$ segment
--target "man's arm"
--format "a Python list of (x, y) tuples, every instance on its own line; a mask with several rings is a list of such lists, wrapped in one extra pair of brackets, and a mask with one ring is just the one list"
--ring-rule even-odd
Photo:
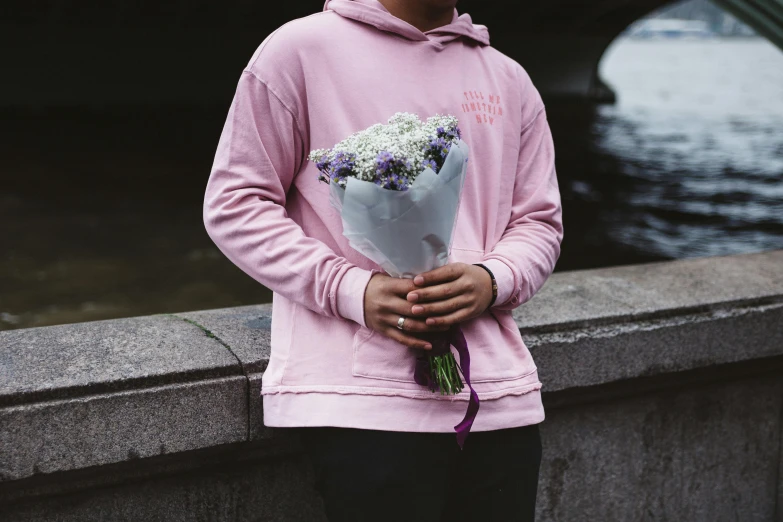
[(287, 192), (306, 155), (300, 129), (292, 112), (265, 83), (247, 68), (241, 75), (220, 139), (206, 190), (203, 211), (204, 224), (209, 235), (221, 251), (235, 264), (257, 281), (273, 291), (322, 315), (350, 319), (364, 326), (364, 293), (372, 273), (349, 262), (319, 240), (306, 236), (300, 226), (287, 216), (285, 208)]
[(541, 104), (534, 117), (521, 131), (519, 156), (513, 195), (511, 218), (501, 238), (491, 251), (486, 254), (482, 261), (494, 274), (498, 284), (498, 296), (492, 308), (511, 310), (530, 300), (540, 289), (551, 274), (559, 257), (563, 233), (561, 200), (555, 166), (555, 154), (553, 141), (543, 104)]

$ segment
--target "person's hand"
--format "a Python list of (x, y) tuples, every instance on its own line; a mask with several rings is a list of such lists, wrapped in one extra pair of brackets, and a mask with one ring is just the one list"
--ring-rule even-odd
[[(423, 318), (419, 319), (412, 317), (411, 304), (404, 298), (416, 287), (411, 279), (397, 278), (380, 273), (375, 273), (371, 278), (365, 291), (364, 302), (365, 323), (367, 327), (403, 344), (412, 348), (430, 350), (432, 347), (430, 342), (415, 335), (425, 336), (429, 333), (446, 330), (449, 328), (426, 324)], [(401, 315), (406, 318), (403, 325), (403, 330), (397, 329), (397, 323)]]
[(474, 265), (462, 263), (451, 263), (414, 277), (415, 289), (408, 293), (406, 297), (409, 303), (416, 303), (411, 310), (414, 316), (425, 321), (426, 325), (437, 327), (447, 327), (471, 319), (483, 313), (489, 306), (493, 296), (491, 276), (483, 269)]

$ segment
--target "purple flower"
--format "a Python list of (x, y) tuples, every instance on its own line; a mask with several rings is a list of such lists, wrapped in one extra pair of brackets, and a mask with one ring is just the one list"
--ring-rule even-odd
[(422, 161), (422, 168), (429, 168), (436, 172), (437, 174), (437, 168), (438, 168), (437, 164), (434, 160), (430, 159), (426, 159)]
[(326, 170), (327, 169), (329, 164), (328, 155), (324, 154), (316, 164), (317, 168), (322, 171)]
[(391, 170), (395, 162), (394, 156), (390, 152), (386, 151), (381, 151), (376, 157), (375, 163), (376, 165), (376, 173), (380, 176), (384, 175), (390, 170)]
[(444, 163), (450, 149), (452, 142), (443, 137), (432, 137), (429, 142), (425, 147), (424, 152), (425, 159), (423, 164), (425, 167), (429, 166), (433, 171), (438, 172)]
[(388, 189), (404, 191), (408, 189), (410, 185), (410, 181), (408, 176), (395, 173), (391, 173), (383, 182), (382, 187)]
[(454, 141), (457, 139), (461, 139), (461, 133), (458, 125), (451, 129), (445, 129), (441, 126), (436, 129), (437, 138), (438, 137), (444, 138), (448, 141)]
[(344, 182), (349, 174), (350, 175), (355, 166), (355, 155), (351, 153), (345, 153), (342, 151), (338, 151), (335, 155), (334, 160), (329, 165), (327, 171), (329, 179), (330, 179), (336, 182)]
[(316, 162), (316, 166), (320, 172), (318, 176), (318, 180), (328, 184), (330, 179), (330, 163), (328, 157), (329, 156), (325, 154)]
[(387, 151), (382, 151), (376, 155), (375, 164), (376, 184), (385, 188), (395, 190), (407, 190), (410, 185), (409, 175), (413, 172), (413, 165), (410, 160), (395, 158), (393, 154)]
[(443, 138), (438, 138), (435, 145), (442, 158), (445, 159), (450, 149), (451, 143)]

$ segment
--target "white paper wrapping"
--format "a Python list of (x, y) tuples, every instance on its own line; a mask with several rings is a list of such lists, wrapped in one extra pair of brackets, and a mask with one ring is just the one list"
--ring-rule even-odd
[(350, 246), (381, 266), (390, 276), (412, 278), (416, 275), (447, 264), (462, 190), (466, 173), (469, 148), (465, 142), (459, 139), (452, 144), (443, 166), (437, 175), (431, 168), (423, 169), (407, 192), (385, 189), (371, 182), (348, 177), (345, 190), (334, 182), (330, 182), (330, 202), (341, 214), (344, 235), (349, 241)]

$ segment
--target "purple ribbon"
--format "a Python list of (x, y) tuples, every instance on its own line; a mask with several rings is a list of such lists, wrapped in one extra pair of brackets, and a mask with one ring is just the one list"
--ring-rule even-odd
[(479, 399), (470, 382), (470, 356), (467, 343), (462, 330), (458, 325), (454, 325), (445, 335), (431, 341), (432, 348), (427, 355), (417, 357), (414, 373), (414, 379), (417, 384), (428, 387), (432, 391), (438, 391), (439, 387), (436, 381), (431, 378), (431, 372), (429, 366), (428, 356), (439, 356), (450, 352), (450, 346), (454, 346), (459, 356), (458, 368), (463, 375), (470, 390), (470, 397), (466, 414), (462, 421), (454, 427), (458, 445), (462, 449), (479, 409)]

